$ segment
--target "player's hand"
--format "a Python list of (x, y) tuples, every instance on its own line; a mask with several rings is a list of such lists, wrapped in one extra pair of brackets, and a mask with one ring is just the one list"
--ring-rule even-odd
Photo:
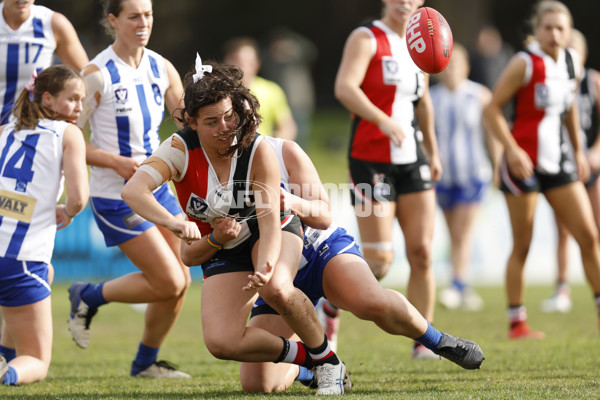
[(590, 174), (590, 165), (583, 151), (579, 151), (575, 153), (575, 159), (579, 180), (585, 183), (588, 181)]
[(435, 156), (436, 157), (430, 157), (429, 162), (431, 173), (431, 178), (433, 182), (437, 182), (441, 179), (443, 170), (441, 161), (439, 157)]
[(291, 198), (291, 194), (286, 190), (282, 188), (280, 188), (280, 210), (282, 211), (286, 211), (291, 209), (291, 202), (292, 202)]
[(63, 204), (57, 204), (56, 207), (56, 213), (57, 231), (63, 229), (69, 225), (72, 222), (73, 218), (69, 217), (66, 212), (66, 206)]
[(401, 146), (402, 142), (407, 137), (400, 125), (395, 122), (392, 118), (388, 117), (378, 124), (379, 129), (387, 136), (388, 136), (393, 143), (397, 146)]
[(173, 222), (167, 228), (173, 232), (177, 237), (185, 241), (190, 245), (193, 241), (201, 239), (201, 234), (195, 222), (173, 218)]
[(223, 244), (227, 242), (236, 238), (239, 234), (241, 230), (241, 224), (234, 219), (229, 217), (218, 217), (214, 219), (213, 228), (213, 236), (218, 242)]
[(530, 157), (524, 150), (517, 146), (506, 150), (506, 160), (508, 167), (510, 171), (514, 177), (520, 180), (525, 180), (533, 176), (534, 172), (534, 167)]
[(118, 162), (116, 162), (113, 168), (118, 174), (126, 180), (129, 180), (137, 170), (140, 164), (138, 161), (130, 157), (124, 157), (120, 156), (122, 157), (118, 157)]
[(267, 261), (266, 265), (262, 268), (263, 272), (256, 270), (254, 274), (248, 275), (249, 281), (247, 285), (242, 288), (245, 291), (257, 290), (267, 284), (272, 276), (273, 271), (273, 267), (271, 263)]

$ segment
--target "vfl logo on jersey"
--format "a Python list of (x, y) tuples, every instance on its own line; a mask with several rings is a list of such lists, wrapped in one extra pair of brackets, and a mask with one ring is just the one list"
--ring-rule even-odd
[(128, 100), (128, 92), (127, 88), (119, 87), (119, 88), (115, 90), (115, 97), (117, 104), (126, 104)]
[(152, 90), (155, 103), (159, 106), (163, 105), (162, 104), (162, 95), (159, 86), (155, 83), (153, 83), (152, 86)]
[(209, 217), (208, 219), (207, 211), (209, 207), (205, 200), (199, 196), (193, 193), (191, 193), (186, 206), (186, 211), (185, 209), (186, 214), (198, 220), (205, 222), (209, 222)]
[(12, 218), (26, 223), (30, 223), (34, 208), (36, 203), (36, 199), (23, 195), (3, 190), (0, 190), (0, 216)]
[(542, 83), (538, 83), (536, 84), (535, 85), (535, 104), (537, 108), (542, 108), (546, 107), (549, 103), (549, 87)]
[(383, 56), (382, 58), (383, 80), (384, 84), (389, 85), (398, 85), (401, 81), (401, 77), (399, 73), (399, 66), (397, 61), (390, 56)]

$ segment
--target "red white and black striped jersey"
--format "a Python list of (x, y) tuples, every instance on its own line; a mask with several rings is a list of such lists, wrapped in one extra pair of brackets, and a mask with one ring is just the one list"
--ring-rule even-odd
[(396, 164), (406, 164), (418, 161), (417, 148), (418, 144), (415, 111), (416, 102), (423, 96), (425, 86), (424, 74), (413, 62), (408, 51), (405, 38), (398, 35), (378, 19), (366, 26), (359, 28), (364, 30), (370, 35), (372, 43), (372, 57), (361, 86), (363, 91), (373, 104), (383, 111), (402, 127), (406, 137), (401, 146), (394, 145), (391, 141), (376, 125), (353, 114), (352, 138), (350, 149), (350, 157), (354, 159), (381, 163)]
[(519, 146), (525, 150), (530, 157), (537, 171), (548, 174), (554, 174), (559, 172), (563, 153), (561, 131), (563, 115), (572, 105), (575, 97), (576, 81), (576, 73), (575, 69), (578, 64), (575, 54), (568, 50), (560, 50), (557, 61), (541, 50), (537, 41), (529, 45), (527, 50), (518, 53), (526, 62), (526, 70), (522, 87), (518, 91), (515, 98), (515, 115), (512, 133)]
[(189, 127), (173, 135), (178, 138), (185, 144), (185, 167), (178, 180), (174, 179), (174, 183), (180, 205), (190, 220), (196, 222), (203, 236), (213, 231), (212, 224), (215, 218), (225, 216), (234, 217), (242, 226), (240, 233), (237, 238), (227, 242), (223, 247), (227, 249), (235, 247), (247, 239), (253, 229), (257, 229), (256, 215), (253, 197), (250, 192), (249, 176), (254, 155), (262, 136), (257, 135), (253, 142), (245, 149), (237, 152), (231, 159), (231, 164), (228, 182), (220, 182), (215, 170), (200, 143), (197, 133)]

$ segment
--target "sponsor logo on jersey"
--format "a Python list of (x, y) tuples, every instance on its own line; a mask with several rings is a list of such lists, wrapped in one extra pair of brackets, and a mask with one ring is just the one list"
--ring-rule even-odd
[(12, 218), (23, 222), (30, 223), (34, 208), (36, 203), (36, 199), (16, 193), (9, 192), (4, 190), (0, 190), (0, 216)]

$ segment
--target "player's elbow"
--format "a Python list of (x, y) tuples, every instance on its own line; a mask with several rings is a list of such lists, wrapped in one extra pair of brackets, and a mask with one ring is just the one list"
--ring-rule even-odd
[(81, 189), (75, 193), (67, 194), (67, 201), (68, 209), (75, 214), (77, 214), (83, 210), (87, 203), (89, 198), (89, 190)]
[(136, 196), (136, 190), (138, 194), (139, 197), (139, 190), (137, 190), (130, 184), (130, 180), (123, 188), (121, 193), (121, 197), (125, 203), (129, 205), (131, 207), (134, 200)]

